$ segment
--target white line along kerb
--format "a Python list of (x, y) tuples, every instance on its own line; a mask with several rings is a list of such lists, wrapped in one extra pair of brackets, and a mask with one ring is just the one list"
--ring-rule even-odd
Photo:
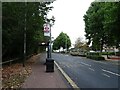
[(58, 64), (54, 61), (55, 65), (57, 66), (60, 71), (64, 76), (70, 84), (75, 90), (80, 90), (80, 88), (73, 82), (75, 81), (72, 81), (70, 77), (61, 69), (63, 68), (60, 68)]

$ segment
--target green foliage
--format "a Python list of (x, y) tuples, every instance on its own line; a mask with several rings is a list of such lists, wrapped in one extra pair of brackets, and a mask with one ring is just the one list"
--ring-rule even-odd
[(90, 52), (92, 53), (87, 53), (87, 55), (96, 55), (94, 56), (98, 55), (96, 56), (103, 55), (115, 55), (115, 53), (118, 57), (120, 54), (120, 52)]
[(106, 14), (103, 16), (105, 17), (104, 21), (103, 25), (104, 23), (104, 29), (108, 32), (105, 32), (107, 35), (108, 40), (107, 43), (108, 46), (113, 46), (113, 45), (118, 47), (120, 43), (120, 39), (119, 35), (120, 31), (119, 29), (120, 21), (120, 2), (115, 2), (117, 3), (106, 3), (105, 2), (104, 7), (105, 5), (104, 10)]
[(105, 58), (100, 56), (95, 55), (97, 56), (94, 55), (92, 56), (93, 55), (87, 55), (86, 57), (91, 59), (98, 60), (105, 60)]
[(114, 46), (118, 47), (120, 43), (120, 39), (119, 35), (120, 31), (119, 29), (120, 23), (120, 2), (93, 2), (89, 8), (84, 16), (85, 25), (86, 39), (88, 39), (88, 43), (89, 45), (92, 41), (92, 46), (93, 50), (101, 50), (102, 52), (103, 46), (104, 44), (108, 46)]
[(105, 36), (104, 38), (104, 33), (102, 32), (103, 28), (103, 26), (102, 22), (104, 18), (102, 15), (104, 14), (103, 10), (101, 8), (101, 4), (97, 2), (93, 2), (86, 13), (86, 15), (84, 17), (85, 24), (86, 26), (85, 30), (86, 34), (86, 37), (89, 41), (88, 45), (89, 44), (92, 42), (92, 44), (95, 48), (99, 48), (103, 49), (101, 48), (103, 45), (103, 43), (105, 39), (104, 40)]
[(98, 56), (101, 54), (98, 52), (88, 52), (87, 55)]
[(73, 47), (77, 48), (81, 48), (83, 46), (84, 42), (83, 42), (81, 37), (77, 38), (77, 40), (75, 42), (75, 46)]
[(85, 52), (89, 50), (89, 45), (88, 47), (87, 42), (81, 40), (83, 39), (80, 37), (78, 38), (77, 39), (75, 42), (74, 48), (79, 49), (79, 51)]
[(115, 52), (103, 52), (100, 54), (105, 55), (115, 55)]
[(54, 40), (53, 46), (53, 50), (57, 50), (61, 48), (59, 47), (63, 47), (63, 49), (67, 48), (68, 50), (71, 45), (71, 41), (68, 35), (62, 32), (61, 32), (58, 37)]
[[(20, 2), (3, 2), (2, 5), (2, 54), (3, 60), (8, 57), (11, 58), (17, 57), (21, 57), (23, 56), (24, 46), (24, 33), (26, 33), (26, 49), (27, 55), (33, 54), (34, 53), (38, 53), (40, 49), (39, 48), (38, 43), (45, 40), (45, 38), (43, 32), (43, 25), (46, 21), (46, 16), (48, 12), (53, 8), (49, 6), (50, 2), (39, 3), (37, 2), (26, 2), (28, 3)], [(25, 30), (26, 27), (26, 32)], [(26, 13), (26, 17), (25, 15)], [(25, 20), (26, 18), (26, 22)]]
[(105, 60), (105, 58), (101, 56), (101, 53), (97, 52), (91, 52), (87, 53), (86, 57), (91, 59), (98, 60)]

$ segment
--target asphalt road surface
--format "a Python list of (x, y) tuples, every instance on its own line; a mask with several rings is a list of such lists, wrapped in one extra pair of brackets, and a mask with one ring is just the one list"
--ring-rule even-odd
[(53, 53), (52, 56), (52, 57), (59, 65), (68, 75), (77, 85), (78, 87), (83, 88), (120, 88), (120, 81), (119, 83), (120, 79), (120, 70), (119, 66), (120, 66), (118, 63), (114, 63), (115, 61), (114, 62), (110, 61), (97, 61), (85, 58), (85, 57), (74, 56), (61, 54), (57, 54)]

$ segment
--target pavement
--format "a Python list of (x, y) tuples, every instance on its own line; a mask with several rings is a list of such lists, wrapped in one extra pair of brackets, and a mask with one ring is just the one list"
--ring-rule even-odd
[(32, 67), (32, 73), (26, 80), (22, 86), (22, 88), (25, 88), (23, 89), (28, 88), (71, 88), (71, 86), (61, 73), (55, 65), (54, 70), (54, 72), (46, 72), (46, 65), (44, 65), (44, 64), (46, 60), (46, 53), (43, 53), (38, 56), (38, 60), (36, 62)]
[[(91, 64), (93, 63), (93, 65), (94, 66), (95, 64), (94, 63), (95, 63), (99, 63), (100, 64), (96, 66), (98, 67), (101, 63), (102, 65), (102, 62), (92, 62), (94, 60), (82, 60), (85, 58), (74, 57), (67, 55), (66, 54), (63, 58), (61, 55), (57, 55), (57, 58), (57, 59), (54, 57), (56, 57), (56, 55), (53, 54), (53, 58), (55, 59), (57, 60), (58, 58), (60, 60), (56, 62), (55, 63), (54, 68), (54, 72), (46, 72), (46, 65), (43, 64), (46, 62), (46, 55), (47, 57), (46, 53), (41, 53), (38, 57), (35, 64), (32, 67), (32, 73), (26, 80), (23, 84), (21, 88), (23, 89), (34, 88), (57, 88), (55, 89), (61, 88), (72, 89), (77, 88), (78, 90), (80, 86), (81, 87), (83, 88), (87, 86), (83, 85), (82, 87), (82, 84), (84, 84), (84, 80), (81, 79), (89, 79), (84, 77), (87, 75), (90, 77), (90, 74), (86, 74), (84, 74), (86, 70), (83, 69), (86, 69), (81, 66), (83, 65), (87, 66), (85, 67), (87, 68), (88, 64), (84, 64), (87, 63)], [(68, 72), (69, 70), (71, 71), (66, 74), (65, 72), (68, 66), (69, 69), (69, 67), (73, 67), (75, 68), (73, 71), (73, 68), (67, 70)], [(63, 68), (61, 64), (57, 64), (57, 62), (61, 61), (61, 60), (63, 61), (61, 63), (65, 64)], [(109, 68), (109, 66), (106, 67), (105, 65), (106, 69), (108, 67), (109, 69), (111, 66), (111, 64)], [(94, 70), (90, 68), (92, 67), (90, 67), (87, 69)], [(98, 86), (96, 85), (100, 85), (95, 82), (96, 84), (94, 85)], [(88, 62), (83, 63), (85, 61), (90, 61)], [(69, 78), (71, 77), (75, 77), (75, 80), (74, 79), (74, 78)], [(80, 71), (84, 73), (79, 73), (77, 72), (81, 72)], [(89, 72), (92, 73), (88, 70), (87, 73)], [(106, 77), (100, 76), (103, 78), (104, 78)], [(81, 67), (82, 68), (77, 68), (77, 67)], [(102, 79), (100, 83), (102, 82), (103, 84)], [(73, 62), (71, 61), (72, 59), (73, 61)], [(97, 75), (98, 76), (102, 75), (100, 74), (101, 75)], [(114, 77), (112, 76), (111, 76), (109, 77)], [(82, 61), (82, 64), (79, 63), (81, 63)], [(77, 65), (79, 64), (80, 66)], [(89, 87), (92, 85), (88, 86)], [(104, 61), (103, 63), (105, 63)], [(104, 66), (103, 64), (102, 66)], [(61, 68), (59, 67), (62, 67), (62, 68)], [(99, 71), (98, 69), (97, 71)], [(95, 75), (91, 75), (93, 76)], [(96, 78), (96, 74), (95, 76)], [(108, 78), (107, 76), (106, 78)], [(79, 80), (80, 77), (80, 81)], [(115, 80), (114, 78), (113, 80)], [(74, 81), (72, 81), (73, 79)], [(92, 81), (94, 81), (93, 79)], [(79, 82), (81, 81), (81, 83)], [(102, 87), (101, 85), (100, 87)], [(73, 60), (74, 59), (76, 60)], [(74, 62), (75, 61), (77, 62)], [(71, 65), (68, 65), (69, 64)], [(64, 69), (65, 67), (65, 70)], [(107, 84), (106, 85), (107, 87)]]

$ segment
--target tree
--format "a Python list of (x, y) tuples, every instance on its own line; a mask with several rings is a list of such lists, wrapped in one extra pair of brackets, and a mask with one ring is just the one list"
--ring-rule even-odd
[(69, 37), (66, 33), (61, 32), (58, 37), (54, 40), (53, 46), (53, 50), (57, 50), (61, 48), (62, 47), (64, 49), (69, 49), (69, 48), (71, 45), (71, 41)]
[(120, 33), (119, 27), (120, 25), (120, 2), (116, 2), (112, 3), (105, 3), (104, 6), (104, 10), (106, 14), (103, 16), (105, 17), (104, 22), (104, 28), (106, 32), (104, 33), (107, 33), (107, 38), (108, 38), (107, 42), (107, 46), (114, 46), (119, 47), (120, 41), (119, 33)]
[(84, 16), (85, 25), (86, 39), (88, 39), (88, 44), (92, 43), (92, 47), (94, 50), (98, 50), (102, 51), (103, 47), (104, 44), (108, 46), (116, 46), (118, 47), (120, 43), (120, 38), (118, 33), (120, 33), (119, 27), (120, 23), (120, 2), (93, 2), (89, 8)]
[[(45, 38), (43, 32), (43, 25), (46, 21), (47, 17), (46, 16), (49, 11), (53, 9), (51, 8), (53, 7), (49, 6), (52, 2), (44, 2), (40, 3), (36, 2), (26, 2), (28, 3), (20, 2), (3, 2), (2, 5), (2, 54), (3, 60), (7, 58), (11, 58), (22, 57), (23, 55), (24, 49), (23, 45), (24, 41), (24, 37), (25, 29), (26, 27), (26, 49), (27, 55), (30, 55), (34, 53), (38, 53), (39, 48), (38, 43), (45, 40)], [(47, 19), (50, 21), (52, 20)], [(26, 17), (25, 15), (26, 13)], [(26, 18), (26, 22), (25, 20)]]
[(104, 13), (101, 7), (102, 6), (101, 3), (97, 2), (93, 2), (92, 4), (91, 2), (91, 5), (86, 13), (86, 16), (85, 14), (84, 19), (86, 27), (85, 29), (86, 35), (85, 35), (88, 40), (89, 38), (89, 44), (92, 42), (94, 42), (94, 44), (91, 44), (96, 46), (100, 48), (97, 49), (102, 51), (102, 48), (105, 41), (105, 37), (103, 29), (103, 25), (102, 21), (104, 20), (104, 16), (103, 15)]
[(80, 50), (84, 51), (89, 49), (89, 45), (88, 47), (87, 42), (83, 41), (81, 37), (78, 37), (76, 41), (75, 40), (75, 44), (74, 47), (78, 49), (82, 49)]
[(84, 42), (83, 42), (81, 37), (77, 38), (77, 40), (75, 42), (75, 43), (74, 47), (77, 48), (81, 48), (83, 46)]

